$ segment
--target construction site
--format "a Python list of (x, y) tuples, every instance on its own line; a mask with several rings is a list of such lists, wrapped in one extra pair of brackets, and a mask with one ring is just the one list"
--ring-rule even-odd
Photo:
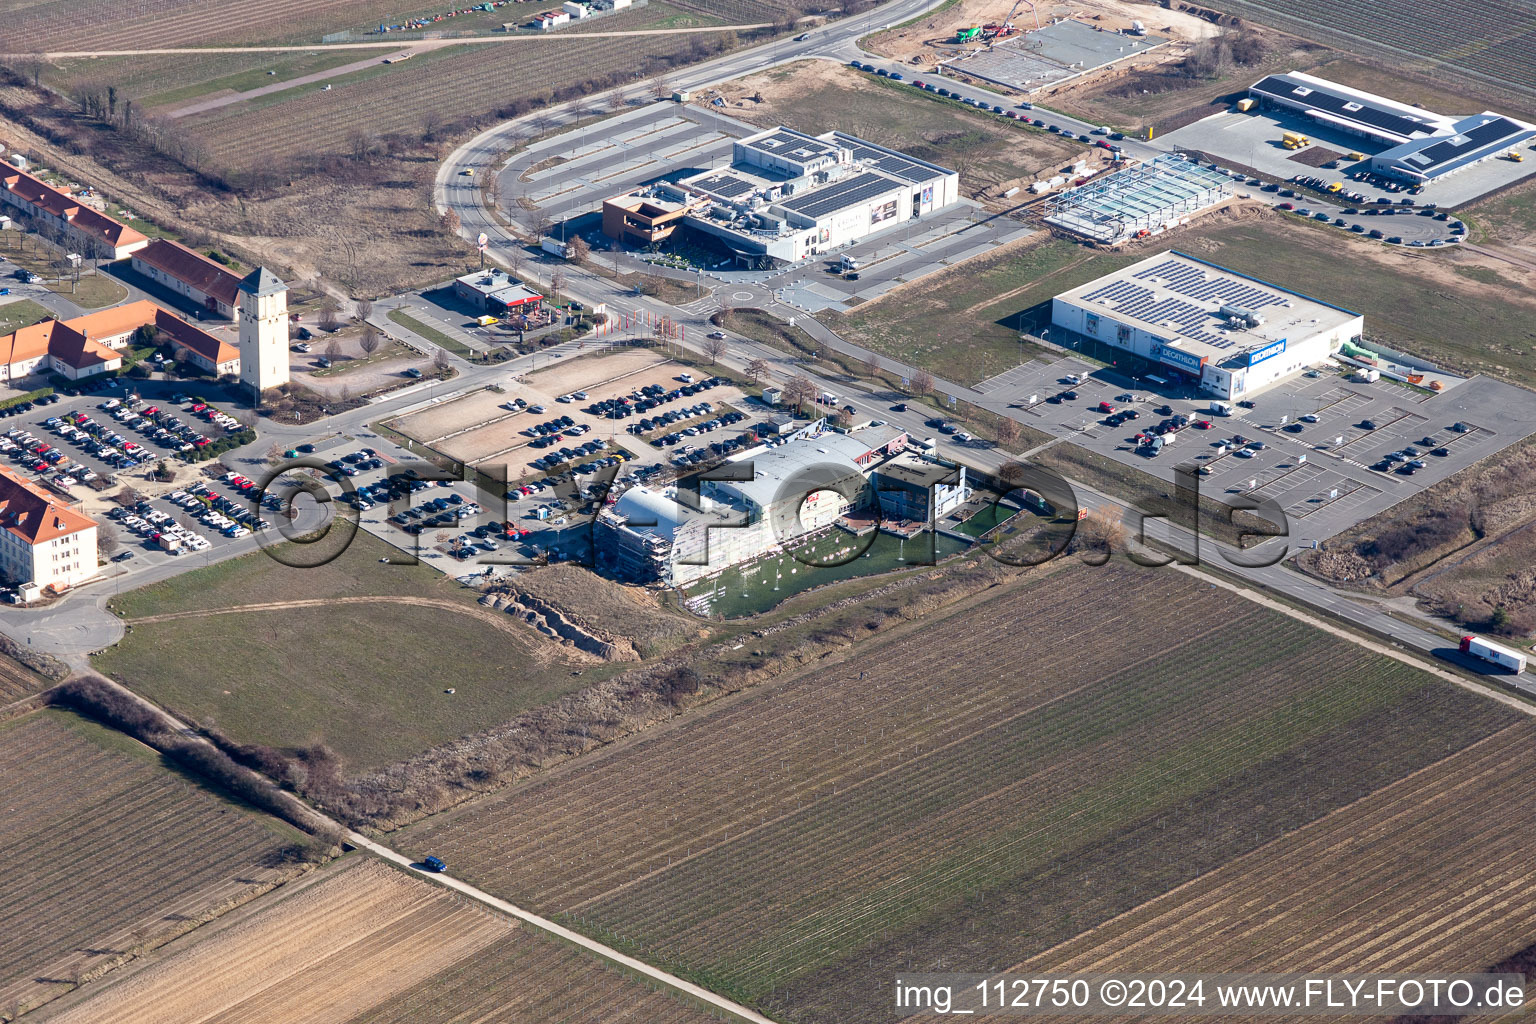
[(1026, 0), (966, 0), (958, 6), (871, 38), (870, 51), (925, 70), (943, 70), (1028, 93), (1088, 77), (1108, 68), (1135, 60), (1145, 67), (1181, 57), (1187, 48), (1174, 44), (1198, 41), (1214, 33), (1218, 27), (1194, 14), (1154, 6), (1109, 0), (1069, 3)]

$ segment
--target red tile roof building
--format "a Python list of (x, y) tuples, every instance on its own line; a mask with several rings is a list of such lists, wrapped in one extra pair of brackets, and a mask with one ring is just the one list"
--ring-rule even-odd
[(152, 326), (167, 336), (174, 349), (185, 349), (191, 362), (208, 373), (219, 375), (239, 373), (239, 349), (148, 301), (141, 300), (65, 321), (47, 320), (0, 338), (0, 384), (36, 373), (53, 372), (72, 380), (121, 369), (122, 358), (119, 350), (128, 346), (139, 327)]
[(0, 204), (11, 206), (22, 216), (53, 226), (62, 232), (69, 246), (84, 257), (115, 260), (126, 257), (150, 244), (148, 238), (138, 231), (98, 211), (71, 195), (56, 189), (26, 172), (7, 167), (0, 170)]
[(94, 577), (98, 573), (97, 523), (42, 487), (25, 480), (10, 470), (0, 466), (0, 575), (16, 583), (31, 583), (61, 591)]
[(217, 317), (228, 320), (234, 319), (237, 312), (240, 277), (203, 255), (170, 240), (156, 239), (132, 256), (131, 264), (134, 270), (177, 293), (192, 300)]

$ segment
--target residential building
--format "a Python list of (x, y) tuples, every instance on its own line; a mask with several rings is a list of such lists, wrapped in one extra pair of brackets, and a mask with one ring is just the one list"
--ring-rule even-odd
[(0, 201), (36, 223), (49, 226), (60, 232), (67, 249), (85, 256), (107, 260), (122, 259), (148, 245), (149, 239), (138, 231), (96, 210), (70, 194), (56, 189), (21, 169), (7, 167), (0, 170)]
[(0, 338), (0, 382), (12, 382), (33, 374), (54, 373), (71, 380), (117, 371), (122, 367), (122, 349), (129, 347), (138, 329), (150, 326), (161, 332), (175, 351), (186, 350), (188, 360), (206, 372), (214, 375), (239, 373), (239, 350), (145, 299), (64, 321), (46, 320)]
[(237, 313), (240, 277), (215, 261), (180, 244), (166, 239), (156, 239), (132, 255), (131, 265), (134, 270), (175, 293), (189, 299), (218, 319), (233, 320)]
[(60, 592), (96, 576), (98, 570), (97, 523), (45, 489), (27, 481), (8, 469), (0, 468), (0, 575), (15, 583), (31, 583)]

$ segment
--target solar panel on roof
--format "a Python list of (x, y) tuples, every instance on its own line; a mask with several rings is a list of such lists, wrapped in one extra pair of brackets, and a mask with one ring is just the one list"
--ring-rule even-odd
[(863, 173), (851, 178), (833, 183), (805, 195), (787, 200), (780, 204), (785, 208), (812, 218), (818, 218), (830, 212), (868, 200), (900, 187), (889, 179), (873, 173)]
[(1283, 74), (1268, 76), (1251, 87), (1251, 91), (1290, 102), (1303, 104), (1347, 121), (1381, 130), (1403, 138), (1432, 133), (1437, 128), (1437, 122), (1429, 118), (1418, 118), (1380, 107), (1364, 104), (1360, 99), (1327, 91), (1323, 88), (1305, 84)]

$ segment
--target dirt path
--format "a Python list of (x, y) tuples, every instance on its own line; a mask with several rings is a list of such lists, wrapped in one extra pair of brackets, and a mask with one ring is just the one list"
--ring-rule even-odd
[[(641, 975), (753, 1024), (776, 1024), (771, 1019), (699, 986), (676, 977), (582, 935), (489, 894), (447, 874), (435, 874), (427, 877), (482, 904), (493, 908)], [(390, 862), (415, 870), (410, 859), (359, 834), (350, 833), (347, 841)]]
[[(129, 625), (147, 624), (227, 614), (288, 610), (339, 605), (394, 604), (434, 608), (459, 613), (478, 620), (528, 645), (533, 655), (547, 661), (551, 659), (553, 646), (535, 635), (512, 616), (443, 599), (402, 596), (355, 596), (320, 599), (302, 599), (159, 614), (124, 620)], [(557, 649), (563, 661), (596, 661), (595, 657), (561, 647)]]
[(749, 23), (686, 28), (593, 32), (551, 32), (534, 35), (477, 36), (428, 40), (404, 40), (334, 44), (215, 47), (177, 47), (121, 50), (55, 51), (0, 55), (7, 58), (38, 57), (48, 60), (101, 57), (223, 53), (306, 53), (354, 50), (385, 50), (421, 52), (460, 45), (503, 44), (577, 38), (606, 38), (679, 35), (770, 28), (774, 23)]

